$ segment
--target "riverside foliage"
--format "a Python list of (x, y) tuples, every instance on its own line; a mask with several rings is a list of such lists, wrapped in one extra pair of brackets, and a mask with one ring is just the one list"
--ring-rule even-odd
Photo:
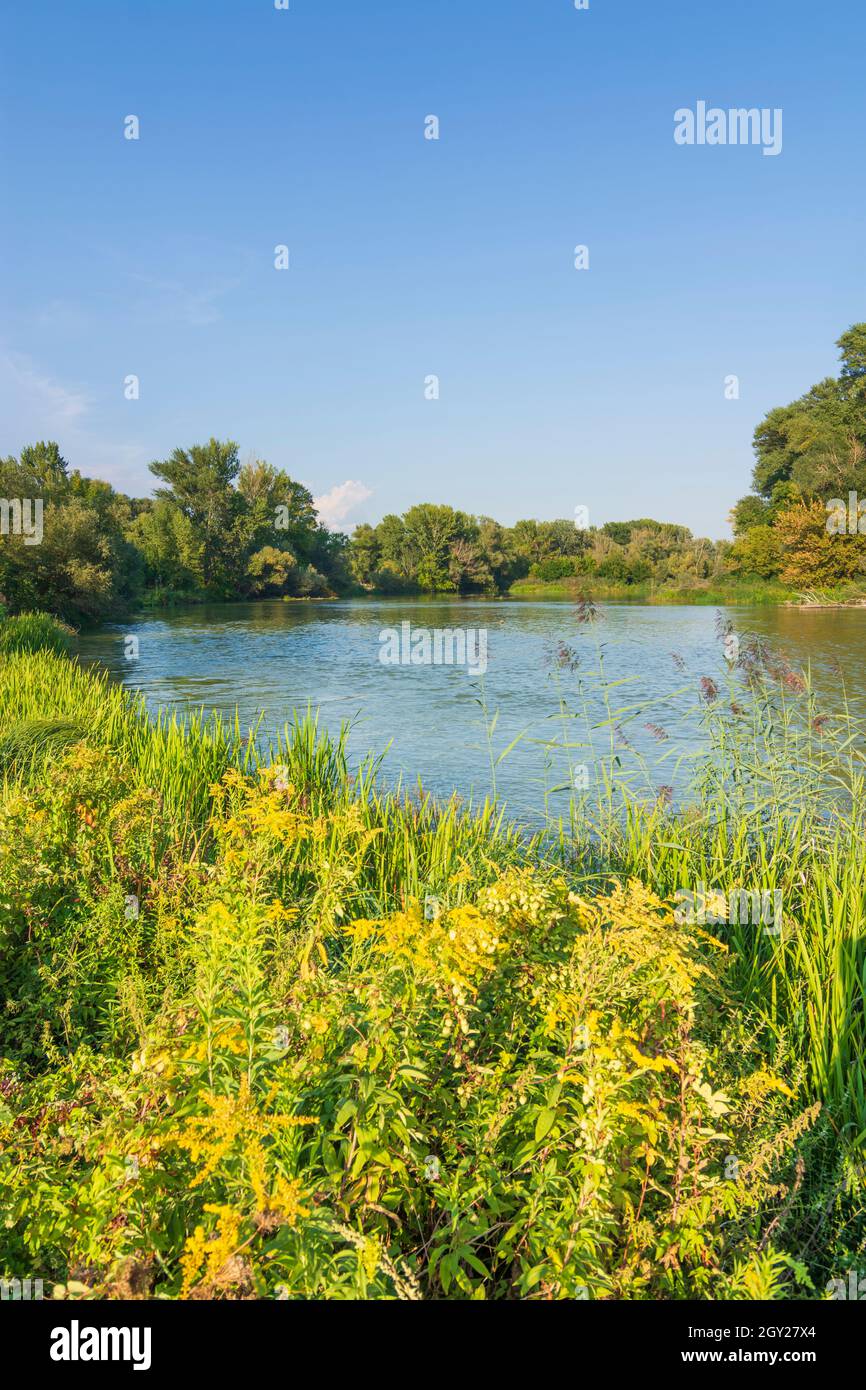
[[(56, 443), (40, 443), (0, 462), (0, 501), (5, 506), (0, 552), (0, 598), (13, 613), (42, 608), (75, 623), (119, 616), (138, 603), (273, 596), (312, 598), (354, 593), (540, 594), (699, 601), (777, 602), (805, 590), (843, 599), (859, 598), (866, 576), (866, 521), (843, 535), (827, 531), (827, 503), (866, 495), (866, 324), (856, 324), (838, 340), (843, 362), (838, 378), (828, 378), (790, 406), (771, 410), (755, 432), (754, 491), (731, 510), (735, 543), (697, 538), (684, 526), (645, 518), (578, 527), (578, 515), (550, 521), (523, 519), (510, 526), (445, 505), (418, 503), (401, 516), (387, 515), (377, 525), (359, 524), (349, 538), (322, 525), (309, 490), (262, 459), (241, 461), (237, 444), (212, 438), (150, 465), (159, 485), (153, 498), (137, 499), (118, 494), (108, 483), (71, 472)], [(16, 509), (40, 503), (45, 525), (38, 544), (15, 523)]]
[[(740, 825), (633, 807), (583, 835), (521, 835), (489, 804), (473, 812), (378, 790), (375, 761), (349, 772), (344, 738), (329, 739), (308, 716), (267, 749), (216, 720), (149, 719), (141, 703), (59, 653), (6, 654), (0, 667), (0, 981), (0, 1270), (55, 1281), (59, 1296), (222, 1298), (813, 1298), (863, 1258), (864, 1226), (859, 1161), (864, 1115), (862, 855), (842, 831), (852, 807), (822, 838), (817, 819), (762, 827), (758, 804)], [(793, 943), (675, 920), (673, 885), (724, 883), (770, 853), (789, 911), (803, 926)]]

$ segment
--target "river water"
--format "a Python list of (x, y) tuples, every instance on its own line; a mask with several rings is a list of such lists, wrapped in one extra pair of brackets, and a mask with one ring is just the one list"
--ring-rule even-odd
[[(563, 809), (569, 791), (553, 789), (596, 777), (598, 754), (613, 754), (638, 791), (678, 785), (705, 738), (701, 720), (701, 677), (710, 677), (722, 687), (728, 670), (718, 624), (730, 625), (743, 643), (752, 634), (773, 645), (795, 669), (808, 669), (829, 708), (847, 701), (866, 717), (866, 610), (608, 605), (589, 623), (584, 612), (564, 602), (399, 599), (208, 604), (147, 616), (79, 638), (82, 659), (100, 662), (128, 687), (142, 691), (151, 708), (218, 710), (251, 726), (263, 714), (262, 732), (271, 733), (309, 707), (319, 711), (321, 725), (334, 732), (349, 720), (352, 758), (388, 750), (382, 770), (386, 781), (481, 801), (495, 786), (512, 815), (532, 819)], [(425, 655), (425, 631), (432, 656), (436, 630), (468, 632), (470, 653), (487, 655), (471, 672), (465, 666), (410, 662)], [(407, 664), (383, 664), (382, 654), (399, 656), (408, 625)], [(567, 753), (550, 749), (551, 740), (575, 744)], [(571, 718), (561, 719), (562, 701)]]

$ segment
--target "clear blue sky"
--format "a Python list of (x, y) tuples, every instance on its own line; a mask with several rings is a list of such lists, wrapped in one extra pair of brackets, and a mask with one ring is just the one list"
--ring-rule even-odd
[[(582, 503), (593, 522), (644, 515), (683, 521), (700, 534), (727, 535), (726, 511), (749, 486), (752, 430), (762, 415), (835, 370), (838, 333), (865, 316), (864, 273), (866, 106), (866, 7), (861, 0), (595, 0), (582, 12), (569, 0), (293, 0), (287, 13), (259, 0), (0, 0), (0, 174), (3, 183), (0, 453), (40, 437), (56, 437), (72, 465), (142, 495), (152, 488), (147, 462), (215, 433), (285, 468), (321, 495), (351, 480), (370, 492), (346, 520), (376, 519), (426, 499), (501, 518), (569, 516)], [(755, 147), (679, 147), (673, 141), (674, 111), (697, 104), (783, 108), (783, 153), (770, 159)], [(576, 243), (590, 246), (590, 271), (572, 268)], [(291, 270), (272, 268), (276, 244), (289, 244)], [(128, 113), (141, 119), (139, 142), (122, 138)], [(441, 399), (424, 400), (424, 377), (440, 376)], [(123, 379), (140, 376), (141, 399), (124, 400)], [(424, 140), (424, 118), (439, 116), (441, 140)], [(725, 400), (726, 375), (740, 377), (740, 400)]]

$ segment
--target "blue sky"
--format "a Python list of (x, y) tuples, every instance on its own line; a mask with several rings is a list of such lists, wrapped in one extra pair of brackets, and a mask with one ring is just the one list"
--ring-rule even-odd
[[(149, 461), (214, 434), (291, 471), (348, 524), (433, 499), (501, 518), (568, 516), (585, 504), (594, 523), (649, 514), (722, 537), (730, 504), (749, 487), (752, 429), (764, 413), (836, 370), (835, 338), (864, 317), (866, 10), (862, 0), (591, 1), (585, 12), (566, 0), (296, 0), (287, 13), (258, 0), (0, 0), (0, 176), (3, 180), (0, 453), (41, 437), (56, 437), (72, 465), (140, 495), (152, 489)], [(677, 146), (673, 112), (702, 100), (721, 107), (783, 108), (783, 151), (772, 159), (756, 147)], [(290, 246), (291, 269), (274, 270), (275, 245)], [(590, 270), (573, 269), (574, 245), (589, 246)], [(140, 140), (123, 139), (126, 115), (140, 117)], [(439, 116), (440, 140), (424, 140), (426, 116)], [(140, 400), (123, 398), (128, 374), (140, 377)], [(439, 376), (440, 399), (425, 400), (424, 379)], [(727, 375), (739, 376), (740, 399), (725, 399)]]

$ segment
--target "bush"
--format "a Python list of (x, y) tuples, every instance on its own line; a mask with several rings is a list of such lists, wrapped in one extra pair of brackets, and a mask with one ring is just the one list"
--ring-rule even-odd
[(572, 576), (575, 572), (572, 558), (565, 556), (547, 558), (532, 566), (530, 570), (531, 577), (540, 579), (545, 582), (549, 582)]

